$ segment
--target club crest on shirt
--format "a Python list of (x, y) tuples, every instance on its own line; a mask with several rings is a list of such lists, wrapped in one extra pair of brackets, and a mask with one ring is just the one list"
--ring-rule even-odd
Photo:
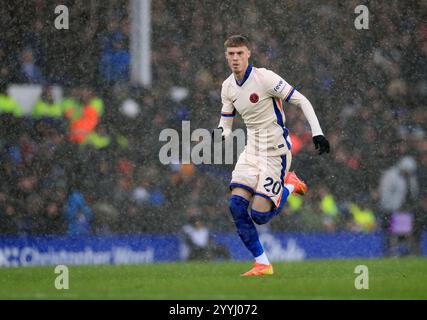
[(249, 98), (252, 103), (257, 103), (259, 101), (259, 97), (256, 93), (252, 93)]

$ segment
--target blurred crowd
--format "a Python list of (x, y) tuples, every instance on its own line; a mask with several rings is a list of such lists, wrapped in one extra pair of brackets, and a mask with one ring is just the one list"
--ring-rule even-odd
[[(354, 26), (356, 1), (327, 1), (322, 4), (309, 1), (281, 1), (277, 2), (239, 1), (228, 2), (204, 1), (152, 1), (152, 47), (153, 83), (151, 88), (142, 88), (130, 82), (129, 25), (130, 17), (128, 2), (115, 0), (107, 3), (99, 1), (73, 1), (70, 5), (70, 30), (55, 30), (43, 15), (54, 18), (52, 3), (45, 1), (32, 1), (35, 14), (14, 22), (12, 17), (20, 14), (19, 6), (11, 4), (2, 9), (4, 37), (0, 43), (0, 94), (5, 98), (7, 86), (14, 83), (41, 84), (45, 90), (39, 101), (57, 105), (58, 114), (45, 112), (22, 115), (10, 100), (0, 105), (0, 232), (11, 234), (146, 232), (175, 232), (197, 217), (207, 226), (220, 231), (233, 230), (227, 206), (228, 184), (233, 165), (162, 165), (158, 159), (160, 131), (165, 128), (180, 129), (182, 120), (191, 120), (191, 128), (215, 128), (219, 120), (221, 82), (230, 74), (223, 55), (223, 42), (229, 34), (244, 33), (252, 40), (252, 61), (255, 66), (272, 69), (303, 93), (313, 104), (325, 134), (331, 142), (332, 152), (324, 157), (317, 156), (312, 145), (309, 127), (301, 111), (289, 105), (284, 108), (293, 143), (293, 169), (307, 182), (311, 190), (305, 198), (291, 197), (285, 213), (270, 225), (273, 230), (329, 231), (349, 230), (357, 232), (393, 231), (392, 223), (409, 224), (409, 232), (395, 232), (399, 236), (417, 237), (426, 225), (427, 205), (427, 105), (427, 5), (425, 1), (381, 1), (369, 3), (370, 21), (368, 30), (357, 30)], [(73, 139), (73, 125), (88, 118), (88, 109), (93, 110), (94, 120), (83, 137)], [(64, 100), (55, 102), (48, 96), (51, 83), (64, 87)], [(392, 208), (387, 199), (395, 188), (406, 195)], [(236, 117), (235, 128), (244, 128), (241, 118)]]

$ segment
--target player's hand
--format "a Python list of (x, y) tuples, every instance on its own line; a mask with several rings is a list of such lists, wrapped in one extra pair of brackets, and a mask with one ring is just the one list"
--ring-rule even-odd
[(315, 146), (316, 150), (320, 151), (317, 153), (320, 155), (326, 152), (327, 153), (329, 153), (330, 149), (330, 146), (328, 140), (322, 135), (318, 135), (313, 137), (313, 142)]

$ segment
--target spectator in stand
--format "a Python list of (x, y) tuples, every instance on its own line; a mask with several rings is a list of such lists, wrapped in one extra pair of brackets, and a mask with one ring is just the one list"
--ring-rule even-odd
[(413, 157), (409, 156), (405, 156), (399, 160), (397, 164), (385, 171), (382, 176), (379, 185), (380, 207), (383, 213), (382, 227), (386, 237), (385, 249), (387, 255), (398, 255), (403, 253), (398, 251), (402, 239), (408, 242), (408, 238), (412, 237), (413, 227), (413, 220), (414, 214), (417, 209), (417, 203), (419, 195), (419, 187), (417, 173), (417, 165)]
[[(183, 226), (180, 235), (184, 245), (182, 254), (186, 260), (200, 260), (204, 261), (208, 260), (229, 259), (230, 255), (227, 248), (217, 243), (213, 238), (211, 232), (207, 226), (202, 220), (202, 216), (198, 215), (191, 215), (187, 217), (188, 223)], [(190, 208), (190, 213), (193, 208)]]
[[(126, 30), (128, 18), (126, 12), (117, 16), (117, 0), (94, 7), (92, 2), (79, 1), (72, 6), (77, 18), (70, 33), (43, 27), (41, 21), (53, 11), (44, 1), (28, 3), (34, 15), (24, 15), (12, 22), (10, 12), (21, 12), (19, 2), (9, 2), (7, 6), (0, 6), (2, 37), (0, 45), (0, 188), (7, 197), (7, 210), (13, 217), (10, 231), (24, 232), (21, 216), (26, 216), (26, 197), (40, 195), (45, 209), (53, 201), (61, 211), (69, 193), (54, 188), (52, 181), (63, 180), (66, 189), (73, 180), (82, 180), (85, 186), (80, 190), (91, 207), (100, 200), (111, 206), (98, 211), (114, 215), (120, 209), (131, 217), (144, 217), (137, 223), (125, 223), (121, 232), (139, 232), (147, 230), (174, 232), (181, 230), (183, 210), (191, 197), (209, 215), (208, 228), (224, 230), (230, 227), (228, 220), (210, 208), (227, 208), (221, 200), (231, 168), (224, 166), (196, 166), (190, 180), (172, 168), (161, 166), (153, 178), (143, 180), (150, 186), (141, 186), (151, 195), (153, 201), (129, 202), (129, 208), (120, 207), (141, 184), (124, 188), (134, 177), (131, 171), (126, 180), (112, 169), (122, 152), (140, 168), (147, 168), (158, 162), (159, 133), (162, 128), (181, 128), (181, 119), (191, 119), (191, 128), (211, 128), (220, 103), (220, 83), (227, 71), (227, 65), (220, 62), (223, 55), (221, 45), (224, 34), (234, 33), (242, 25), (246, 26), (254, 40), (263, 39), (262, 45), (254, 48), (257, 64), (285, 72), (290, 82), (300, 85), (300, 79), (304, 79), (303, 90), (319, 109), (319, 120), (329, 128), (328, 135), (335, 151), (325, 163), (315, 163), (311, 150), (304, 145), (304, 123), (297, 109), (288, 108), (287, 125), (294, 134), (295, 170), (304, 177), (313, 177), (307, 182), (315, 192), (323, 184), (327, 186), (341, 214), (361, 193), (369, 207), (359, 210), (373, 209), (372, 203), (381, 201), (377, 187), (382, 171), (394, 165), (403, 156), (414, 154), (420, 170), (419, 191), (424, 192), (427, 148), (422, 145), (427, 130), (426, 105), (427, 28), (425, 22), (426, 2), (369, 2), (370, 12), (376, 12), (377, 27), (362, 35), (351, 28), (335, 28), (336, 24), (347, 25), (348, 12), (354, 10), (354, 4), (320, 3), (307, 10), (302, 2), (294, 2), (292, 6), (278, 8), (272, 12), (264, 2), (248, 1), (242, 15), (235, 16), (239, 1), (215, 8), (220, 18), (214, 26), (209, 24), (213, 6), (208, 4), (200, 6), (197, 2), (152, 1), (152, 51), (153, 85), (150, 89), (141, 89), (128, 82), (129, 34)], [(64, 138), (64, 130), (52, 130), (51, 126), (23, 115), (22, 107), (16, 108), (6, 90), (13, 83), (42, 83), (45, 77), (70, 87), (63, 87), (66, 98), (63, 104), (64, 116), (71, 125), (77, 120), (84, 118), (81, 98), (85, 88), (96, 88), (96, 94), (108, 103), (102, 121), (107, 116), (109, 144), (90, 138), (99, 148), (84, 148)], [(280, 230), (324, 230), (320, 216), (315, 214), (319, 209), (318, 193), (295, 201), (290, 209), (296, 212), (283, 220)], [(166, 93), (173, 87), (179, 87), (189, 95), (183, 100), (168, 99)], [(414, 233), (419, 238), (427, 223), (422, 219), (423, 210), (413, 220)], [(99, 114), (96, 121), (80, 122), (86, 123), (84, 138), (99, 126)], [(154, 214), (172, 222), (167, 229), (149, 217)], [(108, 158), (110, 168), (97, 175), (97, 163)], [(64, 200), (50, 200), (47, 190), (63, 194)], [(22, 190), (22, 180), (38, 182), (26, 192)], [(302, 24), (302, 28), (289, 33), (286, 26)], [(119, 184), (120, 197), (108, 197)], [(348, 214), (352, 230), (361, 230), (354, 225), (353, 214)], [(120, 107), (123, 103), (131, 117), (124, 116)], [(36, 167), (44, 171), (30, 174), (29, 169)], [(205, 192), (193, 192), (195, 183)], [(241, 120), (236, 118), (236, 129), (242, 126)], [(336, 223), (335, 230), (342, 231), (342, 224)], [(415, 200), (418, 207), (423, 196)], [(124, 104), (128, 97), (135, 101)], [(144, 198), (144, 192), (137, 192), (138, 196)], [(85, 118), (92, 120), (91, 113)]]
[(20, 75), (18, 81), (23, 83), (40, 84), (45, 84), (45, 79), (40, 69), (36, 64), (32, 49), (30, 48), (25, 48), (21, 53)]
[(87, 203), (83, 194), (80, 190), (75, 188), (71, 189), (69, 194), (67, 200), (65, 211), (67, 223), (67, 234), (70, 236), (86, 236), (91, 234), (92, 232), (91, 224), (93, 216), (92, 210)]
[(103, 79), (108, 85), (112, 85), (118, 82), (125, 82), (129, 81), (130, 56), (127, 36), (120, 30), (120, 23), (117, 19), (113, 19), (108, 25), (109, 29), (105, 36), (102, 38), (101, 45), (100, 73)]

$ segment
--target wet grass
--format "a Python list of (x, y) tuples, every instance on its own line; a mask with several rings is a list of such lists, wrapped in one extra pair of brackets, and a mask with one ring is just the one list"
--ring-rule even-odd
[[(407, 258), (401, 259), (351, 260), (311, 260), (300, 262), (274, 262), (275, 275), (271, 276), (257, 277), (241, 277), (240, 274), (250, 268), (251, 262), (170, 263), (114, 266), (110, 265), (96, 266), (69, 266), (69, 290), (59, 290), (55, 289), (55, 280), (58, 275), (54, 273), (54, 266), (38, 267), (0, 268), (0, 299), (151, 299), (155, 300), (174, 299), (239, 299), (392, 299), (427, 299), (427, 258)], [(354, 281), (358, 275), (354, 272), (357, 265), (364, 265), (368, 267), (369, 275), (369, 289), (356, 290)]]

